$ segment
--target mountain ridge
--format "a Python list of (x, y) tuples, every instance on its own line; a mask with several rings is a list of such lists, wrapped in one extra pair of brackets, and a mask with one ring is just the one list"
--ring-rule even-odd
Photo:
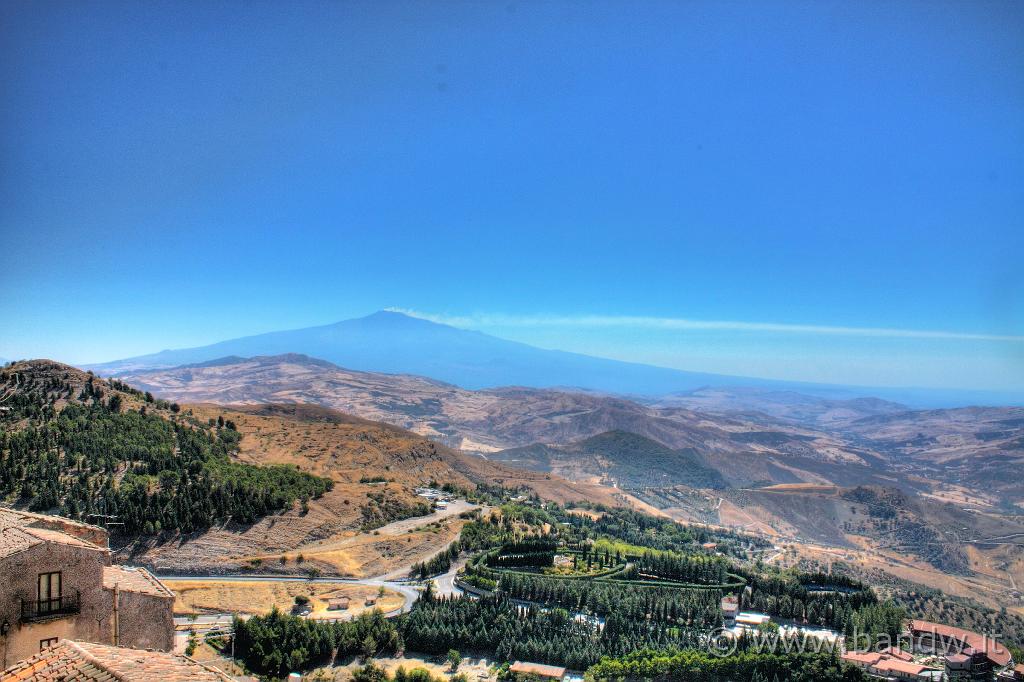
[(110, 362), (89, 364), (83, 366), (105, 376), (118, 376), (143, 370), (193, 365), (231, 356), (247, 358), (297, 352), (359, 371), (424, 376), (472, 390), (514, 385), (542, 388), (567, 387), (634, 397), (661, 396), (713, 387), (755, 387), (763, 389), (791, 390), (831, 399), (873, 397), (889, 399), (919, 407), (959, 406), (969, 404), (1024, 404), (1024, 394), (933, 389), (845, 386), (689, 371), (540, 348), (470, 330), (466, 330), (393, 311), (379, 311), (368, 316), (322, 325), (246, 336), (197, 347), (164, 351)]

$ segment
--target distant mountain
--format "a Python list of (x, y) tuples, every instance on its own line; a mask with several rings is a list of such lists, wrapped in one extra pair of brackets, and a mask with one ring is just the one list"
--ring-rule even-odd
[(87, 367), (105, 376), (120, 375), (141, 370), (196, 364), (230, 356), (248, 357), (300, 353), (361, 371), (427, 376), (470, 389), (517, 385), (537, 387), (572, 386), (617, 393), (657, 395), (709, 385), (749, 385), (760, 380), (690, 372), (599, 358), (555, 350), (546, 350), (389, 311), (381, 311), (368, 316), (318, 327), (270, 333), (230, 340), (198, 348), (171, 350)]
[(707, 465), (693, 448), (673, 449), (652, 439), (619, 430), (599, 434), (572, 444), (559, 446), (540, 444), (505, 450), (489, 455), (489, 459), (523, 468), (554, 473), (571, 480), (599, 481), (625, 488), (686, 486), (693, 488), (725, 488), (727, 484), (721, 473)]
[(540, 388), (568, 387), (622, 395), (654, 397), (712, 387), (751, 387), (776, 391), (795, 391), (836, 401), (861, 397), (878, 397), (920, 407), (946, 407), (976, 404), (1024, 404), (1024, 392), (1016, 394), (915, 389), (849, 387), (692, 372), (539, 348), (390, 311), (381, 311), (362, 318), (347, 320), (329, 325), (243, 337), (196, 348), (172, 350), (117, 361), (85, 366), (103, 376), (116, 376), (146, 370), (199, 364), (227, 357), (249, 357), (301, 353), (359, 371), (425, 376), (469, 389), (521, 386)]
[(704, 388), (688, 392), (671, 394), (649, 402), (656, 407), (680, 407), (693, 410), (720, 413), (737, 413), (756, 419), (759, 412), (774, 419), (820, 427), (831, 428), (867, 417), (907, 412), (910, 408), (904, 404), (873, 398), (833, 399), (796, 392), (752, 387), (735, 387), (731, 388)]

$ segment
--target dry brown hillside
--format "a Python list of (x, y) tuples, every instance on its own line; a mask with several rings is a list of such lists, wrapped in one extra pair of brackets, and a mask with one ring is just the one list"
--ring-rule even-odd
[[(238, 408), (147, 401), (145, 394), (115, 380), (101, 380), (70, 366), (46, 360), (34, 360), (5, 368), (0, 376), (0, 397), (10, 406), (21, 397), (34, 396), (59, 410), (78, 399), (86, 384), (107, 403), (117, 395), (121, 412), (147, 410), (150, 414), (177, 423), (215, 431), (219, 420), (242, 435), (236, 457), (244, 463), (258, 465), (287, 464), (334, 481), (334, 487), (320, 498), (295, 501), (290, 507), (245, 525), (229, 518), (217, 518), (212, 529), (183, 534), (169, 530), (153, 535), (114, 537), (122, 559), (147, 564), (165, 572), (234, 571), (245, 569), (293, 573), (315, 567), (327, 573), (366, 574), (427, 557), (454, 537), (461, 522), (457, 518), (423, 517), (430, 506), (413, 492), (416, 486), (434, 482), (470, 489), (478, 482), (530, 487), (545, 497), (559, 501), (596, 500), (611, 504), (618, 503), (611, 491), (570, 484), (554, 476), (520, 471), (454, 450), (397, 427), (357, 418), (323, 407), (311, 405), (255, 405)], [(416, 518), (399, 533), (372, 533), (373, 529), (406, 517)], [(7, 419), (6, 429), (19, 429), (25, 426)]]
[(232, 358), (195, 365), (127, 374), (122, 377), (132, 385), (181, 402), (229, 404), (288, 403), (320, 404), (373, 420), (390, 423), (464, 450), (484, 453), (534, 444), (564, 444), (611, 431), (623, 431), (650, 438), (673, 449), (693, 448), (733, 483), (743, 485), (762, 480), (777, 482), (817, 481), (832, 474), (836, 483), (855, 484), (872, 475), (870, 454), (850, 447), (828, 434), (788, 424), (765, 425), (755, 421), (670, 407), (658, 409), (621, 398), (590, 393), (517, 387), (472, 391), (421, 377), (352, 371), (315, 358), (290, 354), (270, 357)]
[(292, 573), (314, 567), (326, 573), (361, 576), (383, 574), (424, 559), (455, 538), (462, 521), (454, 513), (413, 519), (396, 534), (387, 529), (376, 534), (366, 525), (368, 519), (391, 520), (424, 501), (414, 495), (413, 487), (433, 482), (471, 488), (478, 482), (529, 487), (545, 498), (561, 502), (587, 499), (612, 504), (620, 503), (609, 489), (567, 483), (558, 477), (516, 470), (450, 449), (398, 427), (362, 419), (324, 407), (298, 404), (230, 407), (202, 404), (182, 406), (200, 420), (221, 419), (232, 422), (243, 436), (239, 458), (251, 464), (292, 464), (303, 470), (333, 479), (336, 486), (319, 500), (310, 500), (307, 511), (298, 508), (247, 527), (228, 526), (179, 541), (146, 543), (128, 549), (134, 560), (149, 564), (164, 572), (234, 571), (243, 570)]

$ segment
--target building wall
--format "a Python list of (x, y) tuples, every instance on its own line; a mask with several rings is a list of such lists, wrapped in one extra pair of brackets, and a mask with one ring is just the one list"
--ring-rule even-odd
[[(112, 643), (112, 602), (103, 587), (103, 567), (110, 564), (110, 551), (103, 549), (91, 549), (50, 542), (46, 542), (0, 560), (0, 624), (6, 622), (11, 626), (8, 635), (0, 645), (3, 667), (39, 652), (41, 640), (62, 637), (106, 644)], [(21, 600), (35, 601), (38, 597), (38, 574), (56, 571), (62, 572), (62, 595), (69, 596), (79, 592), (81, 609), (79, 614), (55, 616), (45, 621), (21, 623)]]
[[(119, 594), (118, 623), (118, 644), (125, 647), (171, 651), (174, 645), (173, 596), (158, 596), (121, 590)], [(108, 590), (108, 594), (113, 598), (113, 592)]]

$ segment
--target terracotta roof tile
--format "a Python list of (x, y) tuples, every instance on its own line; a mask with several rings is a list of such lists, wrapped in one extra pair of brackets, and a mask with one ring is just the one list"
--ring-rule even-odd
[(845, 661), (862, 665), (872, 665), (878, 662), (882, 658), (881, 654), (873, 652), (848, 652), (843, 654), (841, 658)]
[(12, 555), (30, 548), (44, 542), (51, 542), (100, 551), (107, 551), (96, 545), (59, 531), (40, 528), (13, 525), (9, 526), (0, 526), (0, 558)]
[(54, 524), (71, 529), (79, 529), (85, 531), (96, 531), (105, 532), (101, 527), (64, 517), (15, 509), (8, 507), (0, 507), (0, 526), (16, 525), (21, 526), (36, 526)]
[(231, 678), (215, 668), (203, 665), (186, 656), (154, 651), (133, 649), (66, 640), (60, 640), (57, 644), (0, 672), (0, 682), (149, 682), (155, 680), (162, 682), (230, 682)]
[(926, 666), (893, 658), (884, 658), (872, 667), (876, 670), (883, 672), (896, 672), (918, 676), (930, 669)]
[(174, 593), (148, 571), (144, 568), (118, 565), (104, 566), (103, 573), (103, 585), (105, 589), (113, 590), (116, 584), (123, 591), (148, 594), (156, 596), (173, 597)]
[(994, 638), (978, 633), (947, 625), (920, 620), (911, 620), (911, 632), (921, 634), (929, 634), (945, 639), (957, 640), (967, 647), (972, 647), (984, 652), (992, 663), (999, 666), (1005, 666), (1011, 661), (1012, 657), (1008, 649)]

